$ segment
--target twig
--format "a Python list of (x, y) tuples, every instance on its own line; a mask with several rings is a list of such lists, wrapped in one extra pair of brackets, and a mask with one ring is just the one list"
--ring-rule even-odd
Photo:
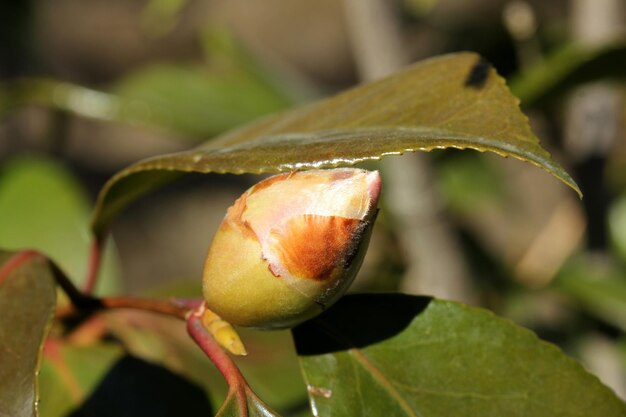
[(102, 249), (105, 243), (105, 237), (94, 237), (89, 250), (89, 257), (85, 282), (84, 283), (83, 292), (86, 294), (92, 294), (94, 290), (98, 280), (100, 269), (103, 249)]
[[(205, 352), (225, 378), (229, 386), (229, 396), (235, 396), (241, 416), (247, 416), (247, 393), (254, 395), (242, 374), (229, 356), (209, 332), (202, 321), (202, 317), (206, 310), (204, 301), (185, 299), (162, 300), (123, 296), (98, 298), (80, 291), (56, 264), (50, 261), (51, 268), (55, 279), (58, 284), (65, 292), (76, 309), (89, 313), (101, 310), (125, 308), (154, 312), (187, 321), (188, 332), (201, 349)], [(40, 254), (33, 252), (11, 260), (10, 266), (14, 267), (18, 261), (23, 262), (23, 258)], [(0, 271), (0, 280), (6, 268), (6, 264)]]
[(202, 318), (205, 307), (202, 305), (191, 313), (187, 321), (187, 330), (191, 337), (212, 361), (227, 381), (229, 388), (228, 397), (235, 396), (236, 398), (239, 414), (244, 417), (248, 417), (247, 397), (246, 393), (249, 389), (246, 381), (237, 366), (228, 355), (209, 333), (202, 323)]

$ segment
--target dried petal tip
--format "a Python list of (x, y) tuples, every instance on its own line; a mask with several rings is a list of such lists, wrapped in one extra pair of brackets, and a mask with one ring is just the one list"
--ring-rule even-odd
[(260, 182), (244, 193), (229, 210), (213, 241), (206, 260), (203, 278), (203, 290), (208, 306), (227, 321), (238, 325), (260, 327), (290, 327), (319, 313), (343, 294), (352, 281), (361, 263), (371, 232), (381, 188), (381, 180), (378, 172), (351, 168), (295, 172), (277, 175)]

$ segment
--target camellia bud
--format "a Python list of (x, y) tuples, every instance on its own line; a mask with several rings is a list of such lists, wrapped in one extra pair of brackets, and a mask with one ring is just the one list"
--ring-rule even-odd
[(230, 207), (212, 242), (206, 261), (203, 276), (203, 292), (208, 308), (228, 322), (236, 325), (263, 328), (284, 328), (293, 326), (318, 314), (337, 300), (346, 290), (353, 280), (362, 262), (377, 211), (376, 207), (381, 187), (381, 180), (378, 173), (354, 168), (330, 169), (286, 173), (267, 178), (249, 189)]

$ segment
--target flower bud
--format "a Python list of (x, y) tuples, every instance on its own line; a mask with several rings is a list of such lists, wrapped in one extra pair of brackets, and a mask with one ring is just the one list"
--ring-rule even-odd
[(348, 289), (360, 266), (368, 243), (376, 213), (381, 181), (378, 173), (352, 168), (304, 171), (281, 174), (265, 179), (249, 189), (230, 207), (213, 240), (206, 259), (203, 277), (203, 292), (208, 308), (228, 322), (237, 325), (264, 328), (280, 328), (291, 327), (320, 313), (338, 299)]

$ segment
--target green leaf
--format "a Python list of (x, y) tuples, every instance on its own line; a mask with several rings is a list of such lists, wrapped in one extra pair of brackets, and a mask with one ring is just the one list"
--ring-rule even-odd
[(118, 360), (108, 371), (97, 387), (83, 403), (72, 413), (67, 417), (82, 417), (86, 416), (109, 417), (144, 416), (189, 416), (193, 415), (210, 416), (214, 413), (205, 394), (201, 388), (175, 373), (156, 364), (128, 355)]
[(577, 44), (572, 44), (562, 48), (537, 65), (530, 68), (511, 80), (511, 90), (519, 98), (525, 107), (541, 104), (542, 101), (552, 100), (577, 85), (596, 80), (610, 78), (624, 79), (626, 72), (626, 44), (622, 42), (616, 42), (598, 47), (592, 48)]
[(538, 339), (533, 333), (489, 312), (457, 303), (421, 297), (390, 294), (347, 296), (321, 316), (294, 329), (294, 337), (309, 391), (311, 405), (315, 415), (350, 416), (497, 416), (568, 416), (625, 416), (626, 405), (581, 366), (554, 346)]
[(503, 81), (489, 65), (474, 53), (459, 53), (426, 60), (388, 78), (360, 86), (332, 98), (266, 118), (211, 140), (193, 150), (151, 158), (133, 165), (115, 175), (102, 189), (93, 217), (93, 229), (97, 235), (104, 233), (108, 223), (125, 204), (183, 172), (250, 173), (276, 172), (301, 169), (334, 167), (417, 150), (427, 151), (449, 147), (494, 152), (502, 156), (512, 156), (540, 166), (579, 192), (573, 180), (540, 146), (538, 140), (531, 131), (526, 118), (519, 110), (517, 99), (510, 94)]
[[(0, 247), (16, 250), (26, 248), (37, 249), (52, 259), (77, 282), (81, 282), (87, 268), (90, 234), (88, 229), (89, 201), (79, 184), (66, 169), (52, 160), (41, 157), (24, 156), (12, 159), (4, 164), (0, 173)], [(109, 293), (116, 292), (118, 282), (114, 279), (117, 274), (114, 252), (112, 244), (105, 252), (100, 283), (99, 292)]]
[(120, 99), (129, 104), (128, 111), (135, 110), (127, 116), (148, 125), (161, 126), (174, 131), (197, 137), (212, 136), (266, 114), (287, 108), (290, 103), (268, 85), (242, 71), (233, 70), (222, 73), (208, 70), (201, 66), (190, 66), (184, 67), (165, 64), (161, 64), (143, 69), (125, 78), (115, 89), (115, 93)]
[(573, 259), (562, 270), (552, 286), (556, 289), (572, 298), (584, 309), (593, 315), (626, 331), (626, 283), (624, 279), (624, 269), (616, 264), (612, 264), (606, 261), (598, 262), (592, 258), (582, 256)]
[(609, 232), (617, 253), (623, 261), (626, 261), (626, 193), (618, 197), (611, 205), (609, 213)]
[(42, 346), (53, 316), (56, 302), (55, 282), (48, 261), (34, 252), (21, 252), (17, 254), (0, 251), (0, 415), (15, 417), (33, 417), (37, 415), (36, 407), (38, 395), (37, 388), (37, 374)]
[(123, 349), (118, 345), (111, 343), (83, 346), (74, 346), (62, 340), (53, 339), (48, 341), (39, 376), (40, 392), (39, 412), (43, 417), (66, 417), (71, 411), (77, 407), (93, 392), (109, 370), (124, 353)]
[[(106, 121), (114, 121), (155, 127), (192, 137), (210, 137), (264, 115), (287, 108), (295, 102), (291, 90), (273, 81), (263, 69), (228, 33), (214, 31), (206, 33), (202, 38), (207, 54), (207, 62), (196, 64), (161, 63), (141, 68), (129, 74), (106, 90), (98, 90), (58, 80), (33, 78), (16, 80), (0, 87), (0, 115), (23, 105), (36, 104), (65, 111), (75, 115)], [(153, 5), (163, 4), (163, 1), (153, 1)]]

